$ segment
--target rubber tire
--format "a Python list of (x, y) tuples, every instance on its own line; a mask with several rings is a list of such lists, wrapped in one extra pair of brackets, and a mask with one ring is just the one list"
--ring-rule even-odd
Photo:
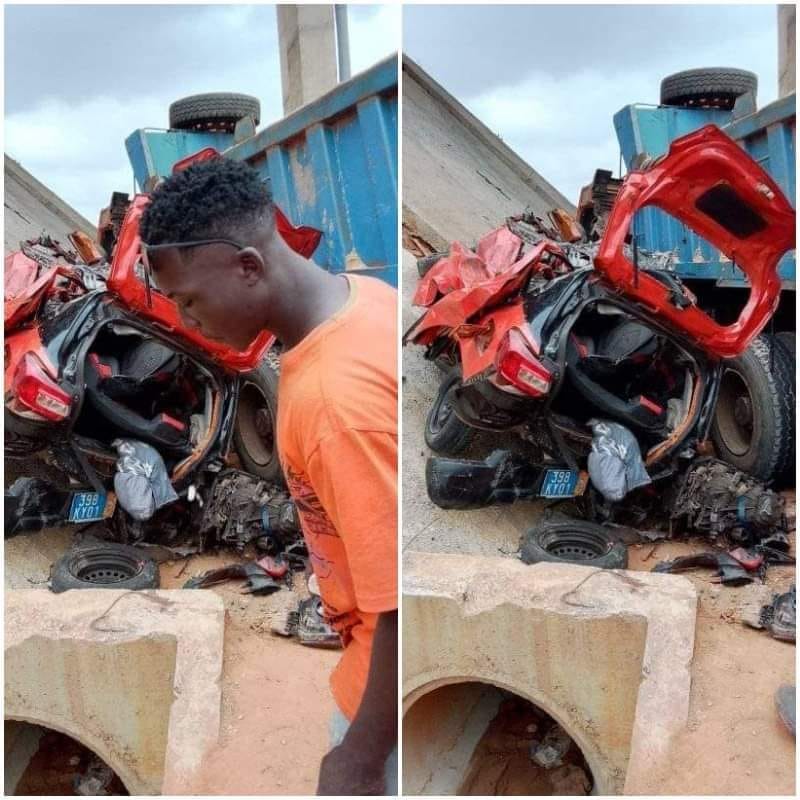
[(252, 383), (265, 395), (269, 402), (273, 429), (274, 448), (271, 460), (264, 464), (260, 464), (251, 457), (245, 444), (241, 427), (241, 418), (237, 407), (237, 416), (234, 426), (233, 440), (237, 452), (246, 471), (260, 478), (281, 485), (286, 485), (278, 454), (277, 441), (278, 382), (279, 376), (274, 360), (267, 356), (258, 368), (242, 376), (242, 390), (245, 383)]
[[(627, 545), (610, 535), (602, 526), (582, 520), (562, 520), (543, 520), (531, 528), (524, 534), (521, 545), (521, 559), (525, 564), (546, 563), (570, 563), (605, 569), (626, 569), (628, 564)], [(560, 544), (567, 546), (574, 541), (588, 548), (594, 549), (600, 554), (591, 558), (572, 558), (551, 552), (552, 548)]]
[(758, 83), (757, 75), (745, 70), (723, 67), (707, 67), (678, 72), (664, 78), (661, 83), (660, 96), (661, 105), (685, 107), (706, 107), (731, 109), (738, 97), (750, 91), (756, 94)]
[(260, 123), (260, 101), (255, 97), (249, 95), (233, 93), (205, 93), (182, 98), (172, 103), (169, 108), (169, 128), (181, 130), (224, 130), (232, 133), (237, 122), (247, 116), (253, 117), (256, 125)]
[(472, 440), (474, 433), (473, 429), (461, 421), (456, 415), (452, 409), (443, 424), (438, 429), (434, 427), (440, 406), (452, 388), (461, 384), (461, 372), (459, 367), (454, 367), (445, 373), (433, 404), (426, 418), (424, 433), (425, 442), (432, 451), (441, 455), (455, 456), (465, 451)]
[[(101, 589), (134, 590), (157, 589), (161, 583), (157, 562), (145, 555), (137, 548), (119, 544), (98, 544), (94, 543), (77, 545), (69, 550), (51, 566), (50, 587), (53, 592), (58, 593), (72, 589)], [(110, 554), (139, 562), (141, 567), (137, 574), (127, 579), (106, 584), (84, 580), (77, 575), (80, 560), (100, 561)]]
[(796, 333), (789, 331), (783, 331), (775, 334), (775, 337), (789, 352), (793, 361), (796, 357)]
[(737, 371), (750, 392), (753, 403), (754, 412), (765, 411), (754, 423), (753, 446), (746, 452), (740, 455), (731, 452), (722, 439), (718, 426), (719, 401), (715, 410), (711, 430), (711, 436), (720, 459), (766, 483), (776, 481), (793, 466), (794, 454), (794, 363), (784, 346), (774, 347), (767, 336), (761, 335), (755, 339), (743, 354), (725, 362)]
[(424, 277), (437, 262), (450, 254), (447, 252), (440, 252), (418, 259), (417, 262), (417, 269), (420, 277)]
[[(783, 331), (774, 334), (774, 338), (778, 343), (778, 347), (783, 347), (789, 357), (792, 366), (791, 399), (792, 406), (796, 407), (797, 400), (796, 391), (796, 376), (794, 370), (794, 366), (796, 362), (796, 332)], [(779, 478), (780, 485), (787, 488), (793, 487), (795, 483), (796, 471), (796, 445), (797, 417), (794, 413), (791, 418), (790, 439), (792, 444), (788, 467)]]
[(23, 457), (35, 454), (47, 446), (47, 436), (53, 433), (52, 426), (48, 429), (47, 424), (39, 424), (30, 422), (14, 414), (5, 407), (4, 412), (4, 454), (11, 457)]

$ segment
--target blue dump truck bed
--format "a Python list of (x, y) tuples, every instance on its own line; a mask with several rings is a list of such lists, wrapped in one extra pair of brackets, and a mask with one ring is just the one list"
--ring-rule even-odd
[[(656, 157), (666, 153), (672, 140), (710, 123), (715, 124), (743, 147), (774, 179), (791, 203), (796, 206), (795, 164), (796, 112), (795, 94), (791, 94), (753, 113), (735, 120), (733, 112), (716, 109), (700, 109), (634, 104), (625, 107), (614, 116), (614, 124), (625, 164), (629, 170), (637, 157), (644, 155)], [(672, 269), (683, 278), (709, 281), (720, 287), (747, 287), (743, 273), (733, 264), (685, 226), (658, 209), (648, 208), (636, 216), (635, 229), (639, 245), (648, 250), (672, 253)], [(795, 252), (790, 252), (781, 260), (779, 270), (784, 289), (795, 290)]]
[(126, 146), (138, 186), (146, 190), (159, 178), (169, 175), (175, 162), (210, 146), (231, 158), (245, 161), (257, 168), (269, 184), (276, 202), (295, 225), (309, 225), (324, 233), (313, 259), (322, 267), (336, 273), (345, 271), (373, 275), (396, 286), (398, 273), (397, 152), (398, 95), (397, 60), (394, 55), (243, 141), (235, 142), (233, 134), (191, 132), (175, 130), (139, 129), (127, 138)]

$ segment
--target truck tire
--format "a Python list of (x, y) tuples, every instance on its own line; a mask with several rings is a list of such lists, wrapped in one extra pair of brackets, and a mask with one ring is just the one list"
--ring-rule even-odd
[(426, 418), (424, 437), (427, 445), (434, 452), (442, 455), (455, 456), (466, 450), (473, 437), (473, 429), (468, 426), (457, 417), (449, 400), (449, 396), (456, 387), (461, 384), (461, 372), (459, 367), (453, 367), (445, 374), (439, 388), (435, 401)]
[[(780, 477), (779, 482), (781, 487), (793, 487), (795, 483), (796, 471), (796, 442), (797, 420), (796, 413), (790, 419), (790, 432), (791, 450), (788, 467)], [(779, 347), (783, 347), (789, 358), (793, 367), (796, 362), (796, 332), (784, 331), (773, 335)], [(792, 368), (791, 389), (791, 405), (796, 408), (796, 375)]]
[(706, 107), (730, 110), (738, 97), (750, 91), (755, 95), (758, 83), (757, 77), (754, 73), (740, 69), (724, 67), (707, 67), (683, 71), (668, 76), (662, 80), (660, 95), (662, 105), (688, 107)]
[(248, 95), (232, 93), (207, 93), (186, 97), (173, 102), (169, 109), (169, 125), (171, 129), (233, 132), (237, 122), (244, 117), (251, 116), (257, 126), (260, 121), (260, 103), (258, 99)]
[(606, 569), (625, 569), (628, 563), (627, 546), (613, 536), (600, 525), (577, 519), (561, 519), (557, 520), (543, 520), (531, 528), (524, 534), (521, 544), (521, 559), (526, 565), (544, 562), (569, 563)]
[(102, 588), (132, 590), (155, 589), (159, 587), (160, 579), (158, 567), (155, 561), (134, 547), (112, 543), (77, 545), (69, 550), (51, 566), (50, 587), (53, 592), (58, 593), (72, 589), (98, 589)]
[(234, 428), (234, 443), (245, 470), (265, 480), (280, 484), (284, 483), (277, 447), (277, 422), (278, 371), (273, 360), (268, 355), (259, 367), (243, 376), (241, 382), (239, 400)]
[(776, 345), (763, 335), (756, 338), (740, 356), (726, 361), (711, 430), (712, 438), (720, 458), (728, 463), (762, 481), (770, 483), (779, 479), (792, 465), (794, 449), (794, 363), (784, 347)]
[(450, 254), (447, 252), (439, 252), (417, 259), (417, 269), (420, 277), (424, 277), (437, 262)]

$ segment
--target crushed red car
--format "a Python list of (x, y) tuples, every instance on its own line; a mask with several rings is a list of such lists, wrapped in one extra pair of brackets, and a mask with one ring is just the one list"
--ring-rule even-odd
[[(277, 553), (279, 539), (299, 536), (299, 527), (284, 489), (274, 439), (277, 382), (276, 361), (267, 354), (275, 338), (265, 331), (243, 353), (204, 338), (197, 330), (184, 326), (176, 305), (146, 281), (137, 224), (149, 198), (141, 194), (128, 203), (118, 198), (117, 210), (126, 207), (122, 223), (113, 234), (113, 260), (86, 264), (79, 254), (48, 240), (28, 243), (5, 259), (5, 454), (21, 477), (5, 492), (6, 536), (56, 525), (106, 520), (107, 533), (123, 543), (154, 542), (202, 549), (209, 541), (242, 547), (252, 540)], [(119, 442), (135, 442), (131, 464), (146, 456), (163, 462), (170, 502), (146, 512), (124, 505), (114, 488), (123, 449)], [(308, 248), (311, 238), (285, 220), (288, 235), (302, 233), (297, 245)]]
[[(426, 424), (426, 443), (441, 456), (428, 459), (426, 476), (430, 498), (442, 508), (472, 508), (529, 497), (579, 498), (589, 518), (613, 516), (617, 496), (602, 485), (602, 470), (592, 470), (592, 459), (607, 468), (614, 456), (629, 477), (637, 466), (639, 478), (620, 489), (628, 505), (657, 502), (665, 488), (675, 486), (710, 449), (710, 433), (724, 361), (757, 344), (777, 305), (780, 286), (776, 268), (782, 255), (794, 246), (795, 212), (776, 184), (743, 150), (712, 125), (674, 141), (667, 155), (628, 175), (617, 193), (600, 242), (564, 240), (531, 215), (508, 219), (506, 225), (484, 236), (473, 251), (456, 242), (444, 257), (424, 261), (413, 302), (426, 310), (405, 334), (404, 343), (425, 346), (425, 357), (444, 369), (444, 378)], [(706, 312), (659, 254), (643, 252), (630, 234), (637, 212), (648, 205), (657, 206), (697, 232), (744, 271), (751, 285), (750, 298), (735, 321), (724, 326)], [(483, 461), (452, 458), (466, 449), (475, 431), (516, 431), (540, 454), (533, 459), (498, 450)], [(782, 506), (778, 502), (759, 520), (756, 507), (742, 509), (739, 527), (744, 538), (757, 530), (763, 536), (778, 528)], [(626, 432), (633, 435), (632, 444), (619, 438)], [(771, 357), (788, 360), (788, 353), (775, 353)]]

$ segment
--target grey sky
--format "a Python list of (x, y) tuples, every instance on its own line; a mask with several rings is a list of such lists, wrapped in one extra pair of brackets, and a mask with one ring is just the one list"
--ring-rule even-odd
[(619, 153), (611, 116), (629, 102), (658, 103), (660, 80), (672, 72), (701, 66), (732, 66), (752, 70), (759, 78), (758, 104), (764, 105), (777, 98), (777, 9), (776, 5), (703, 6), (681, 5), (559, 5), (527, 6), (404, 6), (402, 49), (575, 203), (580, 187), (589, 181), (596, 167), (618, 169)]
[[(22, 5), (5, 7), (5, 151), (89, 219), (94, 221), (114, 190), (131, 191), (133, 180), (123, 141), (137, 127), (166, 127), (169, 103), (183, 96), (206, 91), (236, 91), (255, 95), (261, 100), (262, 126), (282, 117), (277, 28), (274, 6), (268, 5), (140, 5), (46, 6)], [(349, 6), (349, 22), (352, 72), (364, 69), (398, 48), (400, 13), (395, 6)]]

